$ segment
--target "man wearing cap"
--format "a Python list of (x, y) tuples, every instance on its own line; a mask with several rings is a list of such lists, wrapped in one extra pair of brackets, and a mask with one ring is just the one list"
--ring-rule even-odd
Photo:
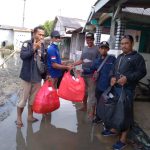
[[(88, 111), (88, 118), (89, 116), (91, 120), (92, 119), (94, 115), (95, 111), (95, 105), (96, 101), (95, 94), (95, 83), (92, 79), (93, 73), (84, 73), (83, 71), (82, 75), (84, 78), (86, 85), (86, 91), (85, 96), (83, 102), (83, 106), (80, 110), (86, 111), (87, 109)], [(74, 66), (82, 64), (82, 69), (90, 67), (98, 55), (98, 47), (94, 45), (94, 34), (92, 33), (87, 33), (86, 36), (85, 41), (86, 39), (87, 46), (85, 46), (82, 52), (80, 60), (74, 63)]]
[[(109, 46), (108, 42), (104, 41), (100, 43), (99, 48), (99, 53), (100, 53), (99, 57), (95, 60), (90, 68), (86, 68), (85, 67), (84, 72), (88, 73), (92, 72), (91, 73), (95, 72), (96, 74), (96, 72), (99, 67), (103, 62), (103, 61), (105, 62), (102, 67), (100, 71), (98, 73), (98, 77), (96, 81), (96, 85), (95, 94), (97, 100), (97, 104), (98, 104), (98, 102), (102, 93), (110, 86), (111, 71), (114, 64), (116, 60), (115, 56), (111, 55), (108, 55), (109, 47)], [(98, 123), (102, 120), (98, 117), (97, 113), (98, 107), (97, 107), (98, 105), (96, 105), (96, 115), (93, 121), (93, 123)]]
[(55, 88), (57, 88), (57, 84), (58, 80), (62, 75), (62, 70), (66, 70), (65, 69), (69, 70), (73, 67), (69, 66), (67, 66), (62, 64), (60, 55), (58, 46), (61, 40), (60, 38), (60, 34), (59, 32), (55, 30), (55, 32), (54, 30), (51, 34), (51, 42), (52, 42), (50, 46), (48, 47), (47, 56), (48, 54), (47, 58), (48, 72), (50, 76), (52, 79), (53, 84)]

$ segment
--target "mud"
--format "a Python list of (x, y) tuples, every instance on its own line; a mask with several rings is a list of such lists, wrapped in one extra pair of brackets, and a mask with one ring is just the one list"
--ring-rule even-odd
[(21, 65), (21, 61), (19, 57), (19, 54), (17, 53), (6, 62), (3, 67), (0, 68), (0, 121), (1, 121), (6, 118), (9, 114), (9, 107), (7, 106), (14, 102), (16, 102), (18, 93), (19, 91), (20, 80), (19, 77)]

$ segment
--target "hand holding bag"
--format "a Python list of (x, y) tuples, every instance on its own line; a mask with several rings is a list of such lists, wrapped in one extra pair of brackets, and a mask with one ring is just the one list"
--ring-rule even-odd
[(36, 57), (36, 61), (38, 70), (42, 76), (42, 74), (43, 74), (47, 71), (46, 68), (46, 64), (43, 62), (42, 62), (40, 57), (37, 53)]
[(115, 108), (114, 113), (112, 117), (112, 127), (118, 130), (118, 131), (122, 131), (121, 132), (126, 130), (130, 128), (131, 125), (133, 120), (132, 119), (132, 115), (131, 117), (132, 111), (132, 103), (131, 103), (129, 98), (124, 87), (120, 88), (115, 88), (119, 90), (120, 91), (116, 93), (120, 93), (120, 94), (117, 101)]
[(102, 119), (104, 123), (106, 128), (109, 129), (111, 126), (111, 118), (112, 118), (115, 106), (115, 96), (113, 92), (113, 86), (112, 88), (111, 86), (107, 88), (101, 96), (99, 100), (98, 106), (96, 107), (98, 107), (97, 111), (98, 117)]
[(60, 103), (59, 98), (57, 94), (57, 90), (52, 87), (52, 83), (51, 82), (47, 80), (40, 89), (37, 93), (35, 97), (35, 99), (33, 105), (33, 110), (34, 112), (43, 114), (51, 112), (59, 108), (60, 107)]
[(85, 93), (85, 84), (84, 80), (79, 74), (75, 76), (73, 75), (71, 75), (70, 71), (66, 72), (65, 72), (59, 87), (58, 92), (59, 97), (61, 97), (61, 98), (75, 102), (79, 102), (83, 101), (83, 100)]
[(105, 63), (109, 57), (109, 56), (108, 54), (98, 68), (94, 73), (93, 76), (93, 80), (96, 81), (98, 79), (100, 70), (101, 70)]

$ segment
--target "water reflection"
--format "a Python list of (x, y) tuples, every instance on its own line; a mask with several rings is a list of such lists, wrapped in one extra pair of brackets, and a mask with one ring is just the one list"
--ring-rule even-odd
[(70, 146), (70, 144), (75, 148), (71, 148), (72, 150), (76, 150), (77, 148), (76, 149), (77, 143), (76, 145), (77, 140), (75, 139), (76, 137), (73, 133), (68, 131), (64, 129), (59, 129), (49, 123), (50, 121), (50, 120), (49, 116), (44, 116), (41, 121), (40, 128), (40, 130), (36, 132), (33, 132), (33, 125), (30, 123), (28, 123), (27, 128), (27, 132), (26, 139), (23, 137), (21, 129), (17, 129), (16, 138), (16, 150), (44, 150), (70, 150), (70, 148), (68, 147), (68, 143)]
[[(76, 105), (75, 105), (71, 102), (63, 100), (61, 100), (61, 106), (58, 110), (53, 112), (53, 113), (47, 115), (43, 115), (41, 121), (38, 122), (33, 124), (29, 123), (27, 125), (27, 132), (24, 141), (23, 140), (23, 136), (21, 136), (21, 133), (17, 131), (17, 134), (20, 133), (20, 140), (16, 140), (17, 147), (21, 147), (21, 141), (22, 143), (22, 148), (23, 146), (25, 150), (35, 150), (33, 149), (40, 150), (85, 150), (83, 149), (92, 150), (98, 150), (100, 146), (103, 150), (104, 145), (101, 144), (98, 139), (95, 135), (97, 128), (97, 127), (92, 128), (93, 126), (89, 123), (87, 123), (86, 117), (85, 113), (77, 111), (76, 109)], [(18, 148), (17, 150), (23, 150)]]
[(16, 150), (27, 150), (27, 149), (24, 137), (23, 136), (21, 129), (18, 128), (16, 134)]
[(56, 112), (55, 110), (53, 114), (52, 112), (52, 115), (51, 124), (55, 126), (57, 128), (63, 128), (72, 132), (78, 133), (77, 132), (77, 123), (78, 125), (77, 118), (76, 109), (74, 104), (72, 102), (60, 99), (60, 107)]

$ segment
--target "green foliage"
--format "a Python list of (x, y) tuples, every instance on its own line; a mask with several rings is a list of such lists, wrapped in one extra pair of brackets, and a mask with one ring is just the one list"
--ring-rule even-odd
[(6, 49), (14, 50), (14, 45), (13, 44), (5, 46), (5, 50)]
[(49, 36), (51, 32), (53, 25), (54, 21), (49, 21), (47, 20), (44, 24), (43, 26), (45, 31), (45, 37)]

